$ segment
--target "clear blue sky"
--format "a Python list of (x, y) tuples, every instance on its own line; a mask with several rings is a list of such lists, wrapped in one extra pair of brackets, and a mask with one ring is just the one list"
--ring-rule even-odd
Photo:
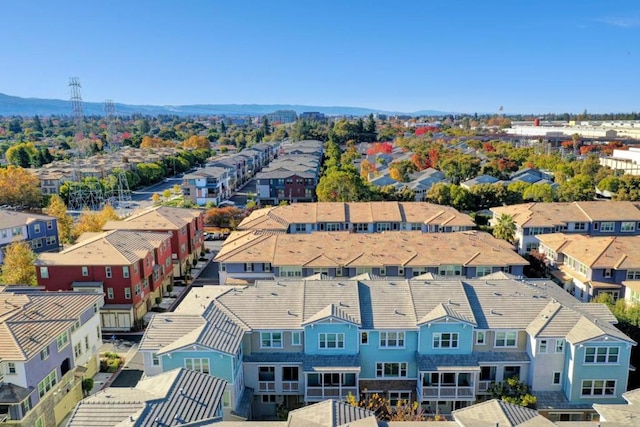
[(427, 109), (461, 112), (496, 112), (502, 104), (505, 113), (526, 112), (619, 112), (640, 110), (640, 0), (499, 0), (436, 1), (314, 0), (174, 0), (2, 0), (0, 34), (0, 92), (15, 96), (68, 99), (68, 78), (75, 75), (81, 80), (83, 100), (100, 102), (112, 98), (117, 103), (171, 105), (206, 103), (282, 103), (329, 106), (354, 106), (405, 112)]

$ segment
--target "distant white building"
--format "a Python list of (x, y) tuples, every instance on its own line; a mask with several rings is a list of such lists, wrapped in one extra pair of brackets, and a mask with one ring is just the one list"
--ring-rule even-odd
[(614, 149), (612, 156), (608, 157), (600, 157), (600, 165), (605, 166), (617, 171), (624, 171), (624, 174), (636, 175), (640, 175), (640, 148), (631, 147), (627, 150)]

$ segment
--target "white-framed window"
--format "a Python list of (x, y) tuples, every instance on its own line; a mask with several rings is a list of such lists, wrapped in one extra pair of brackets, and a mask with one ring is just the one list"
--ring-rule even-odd
[(602, 222), (600, 228), (600, 232), (613, 232), (615, 228), (615, 223), (613, 222)]
[(392, 408), (400, 404), (411, 404), (410, 400), (411, 398), (411, 391), (390, 391), (388, 394), (389, 404)]
[(617, 364), (619, 360), (619, 347), (586, 347), (585, 351), (584, 364)]
[(608, 268), (606, 270), (605, 268), (603, 274), (604, 278), (611, 278), (612, 276), (612, 269)]
[(253, 272), (253, 264), (251, 263), (246, 263), (244, 264), (245, 270), (245, 272)]
[(17, 371), (16, 370), (16, 366), (14, 362), (8, 362), (7, 365), (7, 375), (15, 375)]
[(267, 272), (271, 272), (272, 270), (272, 268), (271, 263), (263, 263), (263, 271)]
[(478, 345), (485, 345), (486, 343), (486, 335), (485, 331), (476, 331), (475, 334), (475, 344)]
[(52, 228), (53, 230), (53, 221), (47, 221), (46, 224), (47, 229), (51, 230)]
[(376, 378), (407, 378), (407, 370), (408, 365), (407, 362), (377, 362), (376, 365)]
[(82, 347), (81, 343), (77, 343), (75, 344), (74, 345), (74, 355), (77, 359), (82, 353)]
[(34, 427), (44, 427), (44, 423), (43, 416), (42, 416), (37, 419), (36, 419)]
[(327, 223), (325, 229), (327, 231), (340, 231), (341, 229), (341, 224), (339, 223)]
[(462, 266), (460, 265), (441, 265), (439, 268), (439, 275), (446, 276), (458, 276), (462, 275)]
[(565, 340), (563, 339), (556, 339), (555, 344), (555, 353), (563, 353), (564, 351)]
[(494, 347), (517, 347), (517, 331), (506, 331), (504, 332), (495, 332), (495, 342)]
[(379, 232), (385, 231), (389, 231), (392, 229), (391, 224), (391, 223), (386, 222), (388, 223), (377, 223), (376, 226), (376, 230)]
[(369, 343), (368, 337), (368, 333), (367, 331), (363, 331), (361, 332), (360, 333), (360, 344), (363, 345), (368, 345)]
[(319, 349), (344, 349), (345, 344), (344, 339), (344, 333), (321, 333), (317, 336), (319, 336)]
[(480, 266), (476, 267), (476, 277), (482, 277), (491, 274), (492, 272), (493, 267), (491, 266)]
[(107, 298), (112, 300), (114, 297), (114, 289), (112, 288), (107, 288)]
[(38, 389), (39, 397), (41, 398), (54, 387), (57, 383), (57, 373), (55, 369), (49, 373), (38, 385)]
[(281, 266), (279, 269), (279, 276), (284, 277), (302, 277), (302, 267), (298, 266)]
[(56, 236), (48, 236), (46, 242), (47, 240), (47, 245), (50, 246), (56, 244), (57, 242)]
[(82, 266), (82, 276), (86, 277), (87, 276), (89, 275), (88, 267), (86, 266)]
[(261, 332), (260, 335), (261, 341), (260, 348), (283, 348), (282, 332)]
[(63, 348), (67, 345), (69, 344), (69, 335), (68, 331), (64, 331), (64, 332), (57, 336), (56, 339), (58, 350), (58, 351)]
[(574, 225), (574, 230), (578, 231), (582, 231), (586, 230), (586, 223), (582, 222), (576, 222)]
[(367, 223), (354, 223), (353, 226), (354, 231), (357, 232), (368, 232), (369, 228), (369, 224)]
[(128, 278), (130, 277), (129, 270), (129, 266), (123, 266), (122, 269), (123, 274), (123, 278)]
[(380, 332), (380, 341), (379, 348), (405, 348), (405, 332)]
[(90, 346), (89, 337), (88, 335), (85, 335), (84, 340), (85, 347), (85, 351), (88, 351)]
[(428, 272), (428, 267), (419, 267), (417, 266), (412, 268), (412, 275), (415, 277), (420, 275), (425, 274)]
[(49, 277), (48, 267), (40, 267), (40, 274), (41, 278), (46, 279), (50, 278)]
[(356, 275), (359, 275), (367, 273), (372, 274), (373, 274), (373, 268), (371, 267), (356, 267)]
[(379, 270), (380, 277), (381, 276), (386, 276), (386, 268), (385, 266), (381, 266)]
[(626, 279), (629, 280), (640, 280), (640, 270), (627, 270), (626, 275)]
[(184, 368), (200, 372), (206, 374), (210, 374), (209, 365), (209, 358), (184, 358)]
[(306, 232), (307, 228), (306, 224), (295, 224), (295, 230), (297, 233), (301, 233)]
[(106, 278), (112, 278), (112, 268), (110, 266), (106, 266), (105, 269), (105, 274)]
[(634, 222), (627, 222), (625, 221), (621, 223), (621, 232), (631, 232), (635, 231), (636, 227), (636, 223)]
[(37, 224), (34, 224), (34, 232), (36, 233), (40, 233), (41, 231), (41, 227), (39, 223), (35, 223)]
[(138, 274), (139, 269), (138, 268), (138, 262), (137, 262), (133, 264), (133, 270), (134, 274)]
[(135, 295), (139, 295), (141, 292), (141, 284), (138, 282), (135, 286), (134, 291)]
[(343, 276), (343, 267), (341, 266), (337, 266), (336, 269), (336, 276), (341, 277), (339, 276)]
[(44, 360), (48, 358), (50, 353), (49, 352), (49, 347), (47, 346), (41, 350), (40, 355), (41, 360)]
[(561, 371), (557, 371), (552, 373), (552, 383), (553, 385), (557, 385), (561, 384), (562, 373)]
[(548, 341), (545, 339), (539, 341), (538, 350), (539, 353), (547, 353), (548, 349)]
[(603, 380), (592, 379), (588, 380), (582, 380), (581, 387), (581, 396), (608, 396), (615, 397), (616, 381), (614, 380)]
[(294, 346), (300, 346), (302, 345), (301, 336), (301, 332), (297, 331), (291, 333), (291, 345)]
[(155, 366), (160, 366), (160, 357), (156, 354), (158, 353), (152, 353), (152, 365)]
[(124, 295), (125, 299), (131, 299), (131, 289), (129, 288), (124, 288)]
[(433, 348), (458, 348), (458, 333), (433, 333)]

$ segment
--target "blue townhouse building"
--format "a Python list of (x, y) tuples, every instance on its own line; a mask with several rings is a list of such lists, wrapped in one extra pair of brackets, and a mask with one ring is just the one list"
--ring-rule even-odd
[(225, 420), (274, 417), (280, 408), (292, 409), (329, 399), (344, 400), (350, 395), (361, 397), (378, 392), (394, 403), (401, 399), (418, 402), (428, 414), (449, 414), (490, 398), (489, 386), (514, 376), (528, 384), (538, 399), (538, 411), (551, 419), (590, 420), (593, 404), (624, 403), (631, 349), (636, 343), (615, 327), (616, 320), (605, 305), (582, 303), (550, 281), (522, 279), (499, 271), (479, 279), (445, 278), (434, 280), (410, 279), (346, 280), (269, 280), (227, 290), (215, 298), (198, 300), (203, 314), (190, 313), (167, 313), (154, 317), (140, 344), (146, 374), (151, 376), (180, 367), (216, 375), (228, 382), (223, 398)]
[(24, 241), (29, 243), (34, 252), (39, 253), (59, 250), (60, 245), (56, 218), (48, 216), (7, 210), (0, 210), (0, 264), (2, 263), (3, 257), (3, 248), (16, 241)]
[(516, 226), (515, 237), (518, 252), (523, 254), (538, 250), (540, 243), (537, 235), (554, 233), (577, 234), (596, 236), (625, 236), (640, 235), (640, 211), (633, 202), (626, 201), (582, 201), (578, 202), (528, 203), (508, 206), (496, 207), (489, 209), (493, 212), (492, 225), (503, 213), (511, 216)]
[(5, 287), (0, 290), (0, 421), (16, 426), (48, 426), (59, 425), (68, 413), (82, 397), (81, 379), (85, 376), (92, 377), (99, 367), (98, 349), (102, 345), (99, 308), (103, 303), (103, 294), (92, 292), (54, 293)]

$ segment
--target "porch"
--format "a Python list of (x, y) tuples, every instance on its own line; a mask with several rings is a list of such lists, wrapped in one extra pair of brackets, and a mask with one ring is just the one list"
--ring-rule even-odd
[(348, 356), (310, 356), (306, 357), (304, 362), (305, 388), (304, 398), (305, 402), (313, 402), (322, 401), (328, 399), (338, 399), (342, 400), (346, 399), (348, 395), (359, 396), (358, 384), (360, 371), (360, 361), (358, 355), (350, 355)]

